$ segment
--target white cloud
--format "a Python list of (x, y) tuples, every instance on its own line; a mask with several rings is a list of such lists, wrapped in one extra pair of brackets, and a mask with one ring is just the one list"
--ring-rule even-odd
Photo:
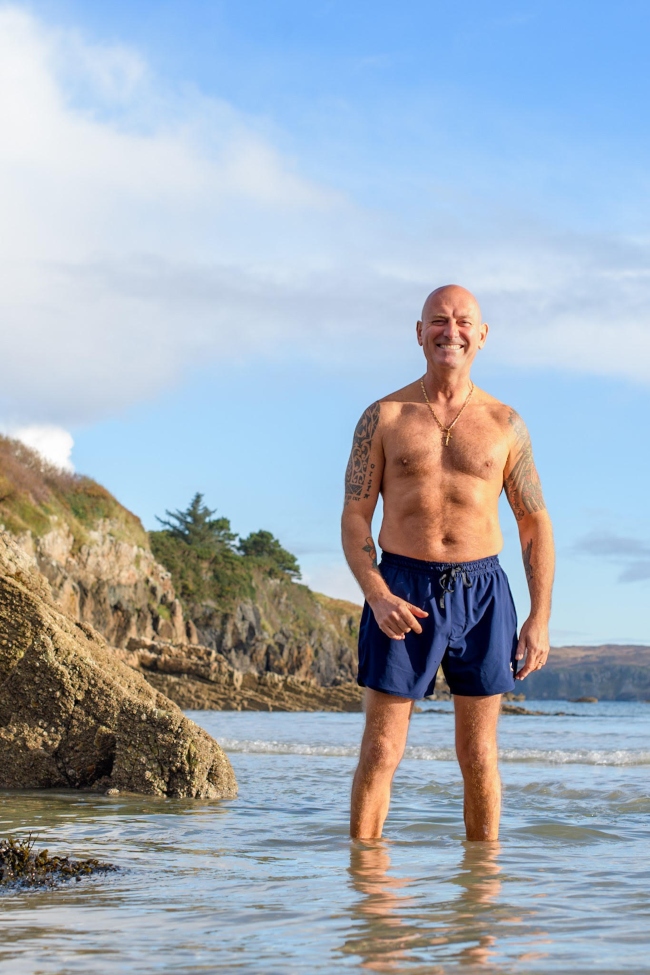
[(460, 280), (479, 293), (493, 326), (487, 356), (514, 365), (548, 365), (650, 380), (650, 242), (554, 234), (548, 227), (500, 228), (432, 215), (429, 234), (411, 232), (396, 216), (370, 214), (332, 189), (302, 177), (296, 164), (278, 151), (259, 123), (222, 101), (183, 90), (167, 90), (136, 50), (91, 44), (76, 32), (52, 29), (18, 6), (0, 6), (0, 245), (1, 411), (12, 423), (80, 424), (110, 415), (180, 380), (187, 370), (220, 357), (309, 356), (334, 365), (362, 352), (367, 363), (412, 355), (404, 329), (410, 329), (427, 289), (448, 279)]
[[(243, 332), (260, 331), (258, 293), (277, 278), (292, 223), (323, 214), (339, 203), (335, 194), (300, 177), (251, 124), (228, 106), (196, 97), (163, 109), (137, 56), (127, 51), (85, 45), (78, 35), (48, 29), (22, 9), (0, 7), (0, 238), (2, 366), (4, 409), (20, 417), (82, 423), (146, 396), (177, 378), (185, 367), (231, 350), (246, 312), (256, 315)], [(264, 269), (254, 265), (268, 253), (273, 258)]]
[(61, 469), (72, 472), (74, 470), (71, 458), (71, 454), (74, 444), (73, 438), (69, 432), (62, 428), (50, 425), (33, 425), (25, 427), (21, 427), (8, 431), (9, 435), (35, 450), (48, 461)]

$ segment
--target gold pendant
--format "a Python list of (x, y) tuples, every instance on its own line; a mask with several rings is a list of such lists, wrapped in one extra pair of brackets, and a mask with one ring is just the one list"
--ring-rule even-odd
[(444, 446), (448, 446), (452, 435), (450, 430), (445, 431), (446, 435), (444, 441)]

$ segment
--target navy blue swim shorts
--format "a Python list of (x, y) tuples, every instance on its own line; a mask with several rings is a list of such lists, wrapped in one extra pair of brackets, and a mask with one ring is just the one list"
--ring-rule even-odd
[(423, 561), (384, 552), (379, 569), (392, 593), (430, 613), (427, 618), (419, 619), (423, 633), (408, 632), (403, 640), (392, 640), (381, 631), (368, 604), (364, 605), (360, 627), (358, 684), (376, 690), (417, 700), (433, 693), (437, 671), (441, 664), (452, 694), (475, 696), (493, 695), (513, 691), (516, 670), (517, 624), (516, 613), (507, 578), (496, 556), (465, 563), (440, 563)]

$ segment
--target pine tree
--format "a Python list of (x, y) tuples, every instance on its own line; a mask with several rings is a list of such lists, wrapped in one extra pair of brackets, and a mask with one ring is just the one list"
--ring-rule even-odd
[(269, 532), (265, 530), (250, 533), (246, 538), (241, 540), (238, 547), (245, 557), (253, 558), (272, 569), (285, 574), (292, 578), (299, 579), (301, 575), (299, 564), (295, 556), (282, 547), (279, 541)]
[(202, 605), (212, 605), (229, 610), (241, 599), (252, 597), (252, 581), (244, 559), (235, 547), (237, 535), (231, 531), (230, 521), (226, 518), (214, 518), (215, 510), (210, 509), (203, 503), (203, 495), (197, 492), (186, 510), (166, 511), (166, 518), (157, 518), (162, 529), (149, 535), (151, 547), (155, 556), (171, 573), (177, 593), (190, 613), (200, 613)]
[(163, 529), (173, 537), (182, 540), (192, 547), (203, 552), (215, 551), (227, 549), (233, 550), (237, 535), (231, 531), (230, 521), (226, 518), (212, 518), (216, 511), (208, 508), (203, 502), (203, 494), (197, 491), (186, 511), (175, 510), (175, 512), (165, 511), (166, 519), (157, 518)]

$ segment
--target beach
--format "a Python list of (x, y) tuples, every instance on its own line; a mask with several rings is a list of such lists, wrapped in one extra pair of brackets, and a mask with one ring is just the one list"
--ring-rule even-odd
[(240, 798), (223, 802), (44, 792), (2, 793), (2, 835), (33, 832), (42, 847), (114, 861), (121, 869), (115, 874), (72, 882), (60, 889), (2, 895), (0, 966), (13, 973), (213, 972), (294, 973), (357, 971), (432, 973), (647, 972), (647, 920), (650, 909), (648, 846), (650, 838), (650, 705), (638, 702), (583, 704), (546, 700), (528, 704), (548, 716), (503, 715), (500, 725), (504, 810), (499, 848), (464, 843), (461, 781), (453, 756), (453, 720), (449, 703), (424, 701), (422, 713), (414, 715), (406, 756), (398, 771), (384, 842), (352, 845), (347, 834), (348, 791), (363, 719), (362, 714), (190, 712), (190, 716), (223, 743), (239, 780)]

